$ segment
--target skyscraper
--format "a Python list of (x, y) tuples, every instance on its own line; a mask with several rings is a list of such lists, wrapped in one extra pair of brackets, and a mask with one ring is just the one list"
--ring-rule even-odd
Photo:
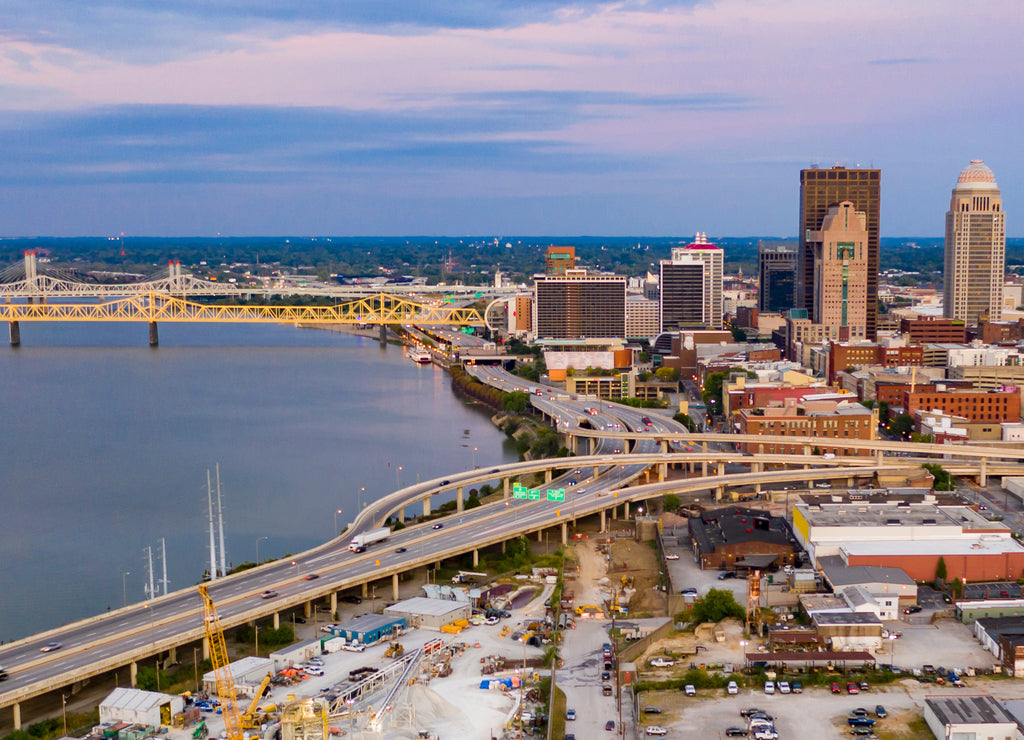
[(805, 235), (814, 255), (814, 283), (816, 287), (814, 298), (814, 314), (818, 324), (838, 328), (838, 341), (863, 340), (866, 334), (867, 306), (867, 265), (869, 236), (864, 213), (856, 210), (849, 200), (830, 207), (819, 229)]
[(625, 314), (626, 278), (621, 276), (601, 275), (588, 275), (585, 270), (568, 270), (566, 275), (538, 275), (534, 277), (534, 335), (540, 339), (625, 339)]
[(673, 248), (671, 261), (661, 261), (659, 281), (660, 285), (661, 331), (673, 331), (686, 328), (706, 328), (721, 329), (723, 325), (723, 252), (721, 248), (707, 243), (706, 234), (698, 234), (693, 243), (686, 246)]
[(1003, 284), (1005, 275), (1005, 214), (1002, 209), (1001, 196), (993, 172), (980, 160), (974, 160), (960, 173), (952, 193), (950, 207), (946, 215), (944, 282), (944, 314), (946, 318), (964, 320), (969, 326), (977, 326), (979, 314), (988, 313), (990, 321), (999, 321), (1001, 317)]
[(778, 313), (796, 307), (796, 279), (798, 260), (798, 252), (793, 248), (783, 245), (769, 245), (759, 244), (758, 250), (759, 268), (758, 310), (765, 313)]
[(836, 166), (829, 169), (805, 169), (800, 172), (800, 263), (798, 267), (797, 306), (808, 309), (813, 323), (822, 323), (822, 319), (814, 314), (815, 298), (818, 288), (814, 281), (814, 251), (808, 240), (809, 234), (820, 230), (830, 207), (846, 201), (850, 202), (855, 210), (864, 213), (868, 237), (866, 260), (866, 338), (873, 342), (877, 337), (877, 304), (879, 251), (880, 169), (852, 169)]

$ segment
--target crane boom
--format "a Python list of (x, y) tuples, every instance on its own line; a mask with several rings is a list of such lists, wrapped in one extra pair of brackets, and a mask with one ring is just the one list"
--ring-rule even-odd
[(227, 736), (227, 740), (243, 740), (243, 731), (239, 713), (233, 678), (230, 670), (223, 630), (213, 601), (208, 592), (208, 584), (201, 584), (197, 587), (204, 603), (204, 625), (215, 675), (215, 679)]

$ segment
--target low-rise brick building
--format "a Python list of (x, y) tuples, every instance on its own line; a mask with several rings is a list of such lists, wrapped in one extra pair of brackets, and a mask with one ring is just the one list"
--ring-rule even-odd
[(702, 569), (732, 569), (748, 567), (765, 567), (772, 564), (791, 564), (795, 562), (796, 545), (784, 518), (772, 516), (769, 512), (741, 507), (727, 507), (705, 512), (689, 519), (689, 534), (694, 554)]
[(1020, 421), (1020, 393), (1016, 391), (995, 391), (953, 390), (939, 383), (933, 390), (904, 389), (902, 404), (904, 412), (912, 416), (919, 411), (940, 410), (950, 414), (966, 418), (969, 422), (1013, 422)]
[(736, 417), (740, 433), (765, 436), (765, 442), (749, 442), (743, 444), (745, 451), (754, 454), (798, 454), (803, 452), (804, 442), (785, 442), (785, 437), (818, 437), (815, 446), (820, 454), (853, 455), (870, 455), (870, 450), (851, 450), (832, 446), (828, 443), (829, 438), (847, 440), (855, 439), (870, 440), (877, 438), (877, 411), (866, 407), (855, 401), (836, 400), (832, 398), (825, 400), (816, 400), (811, 396), (799, 402), (785, 401), (783, 405), (771, 406), (760, 409), (742, 409)]

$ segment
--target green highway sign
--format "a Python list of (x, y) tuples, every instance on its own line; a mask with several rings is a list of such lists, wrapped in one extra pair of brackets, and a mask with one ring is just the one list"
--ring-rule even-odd
[(556, 501), (560, 502), (565, 501), (565, 489), (552, 489), (547, 492), (547, 501)]
[(513, 498), (518, 499), (527, 499), (529, 491), (526, 487), (519, 483), (515, 483), (512, 487)]
[(528, 496), (529, 500), (540, 500), (540, 489), (530, 489), (528, 492)]

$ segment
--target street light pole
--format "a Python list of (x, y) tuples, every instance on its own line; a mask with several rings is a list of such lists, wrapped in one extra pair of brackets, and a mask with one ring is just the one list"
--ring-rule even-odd
[(256, 539), (256, 562), (258, 566), (261, 562), (260, 557), (260, 542), (269, 538), (269, 536), (261, 536)]
[(296, 576), (297, 578), (300, 574), (300, 564), (296, 561), (292, 560), (290, 564), (295, 565), (296, 569)]
[(126, 582), (126, 576), (132, 574), (129, 572), (122, 572), (123, 594), (123, 606), (127, 606)]
[(338, 508), (334, 514), (334, 536), (337, 536), (339, 533), (338, 527), (337, 520), (338, 515), (342, 513), (342, 509)]
[(63, 722), (64, 736), (67, 737), (68, 733), (67, 728), (66, 709), (67, 695), (62, 693), (62, 710)]

